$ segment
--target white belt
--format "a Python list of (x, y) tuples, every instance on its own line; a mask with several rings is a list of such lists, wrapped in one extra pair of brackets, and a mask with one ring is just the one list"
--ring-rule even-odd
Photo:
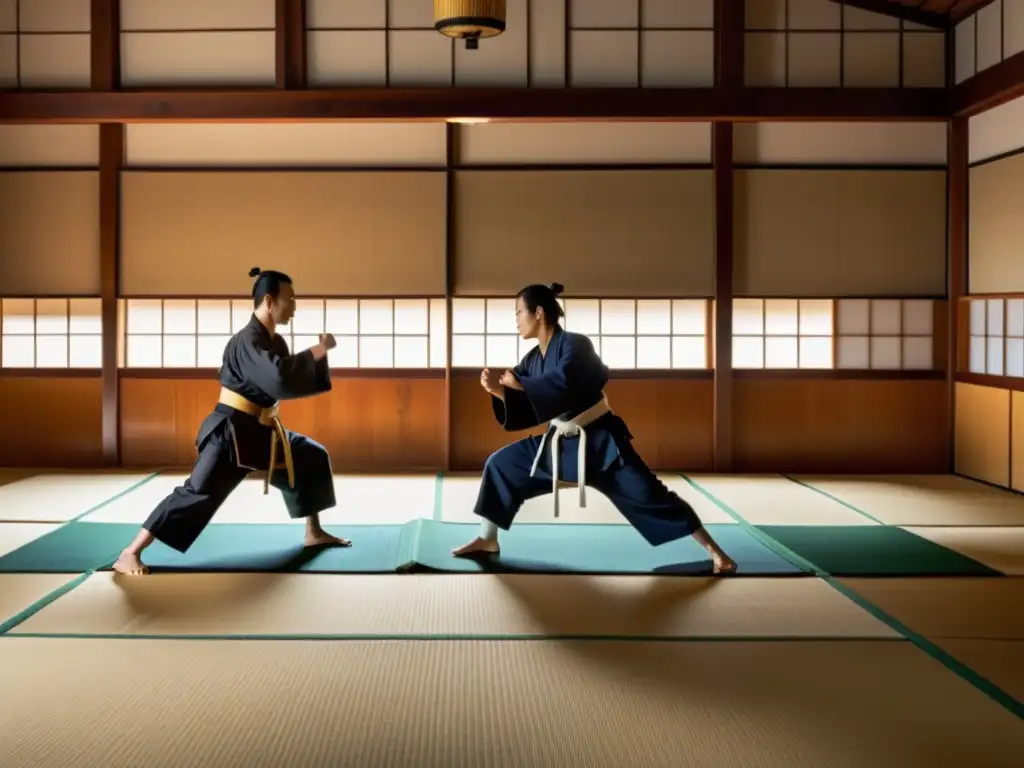
[(554, 429), (553, 435), (550, 428), (543, 436), (531, 469), (530, 476), (534, 476), (544, 449), (548, 435), (552, 433), (551, 446), (551, 465), (554, 517), (559, 518), (559, 441), (561, 437), (579, 437), (578, 456), (578, 486), (580, 507), (586, 507), (585, 489), (586, 481), (586, 434), (584, 427), (611, 411), (606, 395), (602, 395), (602, 399), (593, 406), (569, 420), (558, 417), (551, 420), (550, 424)]

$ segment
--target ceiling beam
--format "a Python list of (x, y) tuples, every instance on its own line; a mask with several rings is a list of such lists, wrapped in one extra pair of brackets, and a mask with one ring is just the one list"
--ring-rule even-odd
[(318, 120), (439, 121), (454, 118), (531, 121), (628, 120), (817, 120), (934, 121), (948, 118), (948, 96), (945, 88), (789, 88), (744, 88), (729, 94), (710, 88), (674, 89), (518, 89), (458, 88), (426, 89), (373, 88), (345, 90), (192, 90), (93, 92), (8, 92), (0, 95), (0, 123), (211, 122), (278, 122)]
[(832, 2), (926, 26), (942, 30), (948, 30), (951, 26), (951, 21), (949, 17), (943, 14), (886, 0), (830, 0)]
[(959, 83), (952, 90), (953, 114), (958, 117), (968, 117), (990, 109), (1024, 94), (1024, 52), (1019, 52)]

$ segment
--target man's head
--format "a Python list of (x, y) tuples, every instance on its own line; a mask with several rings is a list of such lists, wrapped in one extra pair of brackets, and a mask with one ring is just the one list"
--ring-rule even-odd
[(286, 325), (294, 315), (295, 309), (295, 295), (292, 284), (291, 278), (283, 273), (275, 271), (261, 271), (257, 266), (250, 270), (249, 276), (256, 278), (252, 291), (254, 303), (254, 309), (257, 313), (261, 311), (277, 325)]

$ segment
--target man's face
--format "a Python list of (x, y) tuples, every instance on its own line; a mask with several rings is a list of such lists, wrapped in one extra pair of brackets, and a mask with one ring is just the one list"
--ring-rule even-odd
[(296, 306), (294, 288), (288, 284), (282, 284), (277, 297), (271, 300), (270, 313), (275, 323), (279, 325), (287, 325), (294, 315)]

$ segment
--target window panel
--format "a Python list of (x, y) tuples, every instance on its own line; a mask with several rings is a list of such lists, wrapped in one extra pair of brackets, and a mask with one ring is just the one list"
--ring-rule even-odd
[(841, 299), (837, 310), (838, 332), (843, 335), (864, 336), (870, 335), (870, 301), (865, 299)]
[(798, 368), (798, 340), (796, 336), (789, 337), (781, 336), (766, 336), (764, 344), (764, 367), (769, 368)]
[(40, 299), (35, 302), (35, 333), (46, 335), (66, 335), (69, 329), (68, 316), (68, 302), (64, 299)]
[[(764, 302), (764, 312), (765, 336), (796, 336), (798, 332), (798, 300), (769, 299)], [(769, 362), (769, 357), (766, 350), (766, 367), (778, 367)]]
[(833, 335), (833, 300), (800, 300), (799, 307), (799, 336), (829, 337)]
[(986, 334), (990, 337), (1002, 337), (1005, 331), (1004, 320), (1004, 303), (1002, 299), (992, 299), (987, 301)]
[(485, 364), (489, 367), (513, 368), (518, 361), (518, 337), (510, 335), (487, 335), (486, 340), (486, 349)]
[(1011, 299), (1006, 302), (1006, 336), (1012, 338), (1024, 338), (1024, 299)]
[(394, 301), (394, 334), (399, 335), (417, 335), (428, 336), (430, 321), (428, 299), (399, 299)]
[(705, 369), (707, 365), (707, 350), (705, 338), (701, 336), (677, 336), (672, 338), (672, 367), (676, 369)]
[(36, 345), (35, 352), (35, 366), (41, 368), (66, 368), (68, 364), (68, 337), (65, 333), (60, 335), (36, 335), (35, 340)]
[(992, 375), (1004, 375), (1004, 346), (1003, 339), (990, 336), (987, 339), (986, 372)]
[[(359, 300), (359, 333), (367, 335), (389, 335), (393, 333), (393, 302), (389, 300)], [(362, 360), (361, 355), (361, 367), (368, 367)]]
[(197, 312), (198, 334), (231, 334), (231, 321), (232, 309), (230, 301), (222, 300), (200, 300), (197, 304)]
[(831, 337), (813, 336), (799, 338), (799, 369), (833, 369), (833, 346)]
[(358, 300), (340, 300), (328, 299), (326, 303), (325, 322), (326, 331), (335, 335), (356, 335), (359, 331), (359, 307)]
[(540, 343), (535, 339), (518, 339), (519, 355), (519, 360), (522, 360), (528, 352)]
[(102, 336), (98, 334), (92, 335), (78, 334), (72, 335), (68, 338), (69, 358), (69, 367), (74, 368), (102, 368)]
[(2, 357), (0, 357), (3, 367), (12, 368), (30, 368), (34, 366), (36, 349), (34, 336), (22, 335), (10, 335), (4, 334), (0, 346), (2, 350)]
[(637, 304), (636, 325), (636, 333), (642, 335), (663, 335), (668, 336), (672, 331), (672, 302), (668, 300), (639, 300)]
[(163, 367), (174, 368), (190, 368), (196, 366), (196, 337), (192, 334), (163, 335)]
[(901, 369), (902, 346), (900, 337), (876, 336), (871, 338), (871, 369)]
[(157, 335), (128, 335), (126, 342), (126, 366), (131, 367), (140, 367), (147, 368), (162, 367), (163, 354), (161, 337)]
[(388, 368), (393, 367), (394, 360), (393, 355), (393, 337), (360, 336), (359, 341), (359, 367), (364, 368)]
[[(670, 336), (637, 337), (636, 366), (642, 369), (670, 369), (672, 365), (672, 345)], [(665, 314), (666, 325), (669, 325), (670, 314), (667, 310)]]
[(929, 370), (933, 368), (934, 356), (932, 337), (927, 336), (904, 336), (903, 341), (903, 368), (909, 370)]
[(485, 333), (490, 334), (518, 334), (515, 315), (516, 309), (514, 300), (506, 299), (492, 299), (486, 299)]
[(397, 336), (394, 341), (394, 364), (396, 368), (429, 368), (429, 359), (428, 338), (424, 336)]
[(1009, 338), (1006, 343), (1006, 375), (1016, 377), (1024, 377), (1024, 339), (1018, 338)]
[(610, 368), (632, 369), (636, 367), (636, 338), (631, 336), (615, 336), (601, 335), (601, 356), (605, 364)]
[(192, 300), (169, 299), (164, 301), (163, 308), (163, 333), (168, 334), (194, 334), (196, 330), (196, 302)]
[(759, 299), (735, 299), (733, 307), (733, 332), (735, 336), (745, 336), (760, 335), (764, 333), (764, 302)]
[(452, 337), (452, 367), (462, 367), (483, 368), (486, 364), (485, 337), (482, 333), (478, 335), (460, 335)]
[(594, 299), (572, 299), (564, 301), (565, 313), (564, 327), (568, 330), (577, 333), (597, 336), (601, 330), (601, 301)]
[(902, 303), (898, 300), (872, 300), (871, 309), (871, 335), (901, 335), (901, 328)]
[(2, 306), (2, 334), (15, 334), (19, 335), (26, 334), (35, 334), (35, 302), (31, 299), (3, 299)]
[(845, 336), (838, 339), (838, 364), (840, 368), (849, 369), (868, 369), (870, 365), (870, 340), (868, 336)]
[(254, 312), (254, 305), (252, 299), (243, 299), (239, 300), (232, 300), (231, 305), (231, 333), (236, 333), (244, 328), (249, 322)]
[(733, 367), (739, 369), (755, 369), (764, 367), (764, 337), (760, 336), (747, 336), (733, 338)]
[(986, 338), (983, 336), (972, 336), (970, 339), (970, 353), (969, 370), (971, 373), (984, 374), (986, 371), (986, 361), (987, 355)]
[(972, 300), (970, 303), (970, 334), (973, 336), (984, 336), (986, 333), (986, 304), (984, 300)]
[[(230, 335), (204, 335), (198, 337), (197, 363), (198, 367), (214, 367), (218, 368), (222, 365), (224, 349), (230, 339)], [(200, 316), (200, 325), (202, 325), (202, 316)]]
[[(319, 335), (298, 335), (294, 336), (289, 346), (292, 353), (296, 354), (312, 347), (319, 343)], [(329, 354), (333, 355), (333, 349)]]
[(483, 334), (486, 330), (486, 299), (469, 299), (459, 298), (452, 300), (452, 332), (456, 334)]
[(69, 330), (71, 334), (102, 335), (101, 299), (71, 299), (69, 303)]
[(337, 368), (356, 368), (359, 364), (359, 341), (358, 336), (350, 335), (335, 336), (337, 346), (330, 353), (330, 366)]
[(707, 332), (707, 302), (703, 300), (672, 300), (672, 333), (687, 336), (704, 336)]
[(601, 327), (600, 332), (602, 337), (607, 337), (611, 335), (631, 335), (636, 333), (636, 303), (631, 300), (619, 300), (601, 300)]
[(292, 332), (296, 334), (311, 335), (318, 335), (324, 333), (325, 317), (325, 309), (323, 301), (307, 300), (297, 304), (295, 314), (290, 323)]
[(931, 336), (933, 333), (934, 315), (932, 302), (927, 300), (905, 300), (903, 304), (902, 333), (906, 336)]

